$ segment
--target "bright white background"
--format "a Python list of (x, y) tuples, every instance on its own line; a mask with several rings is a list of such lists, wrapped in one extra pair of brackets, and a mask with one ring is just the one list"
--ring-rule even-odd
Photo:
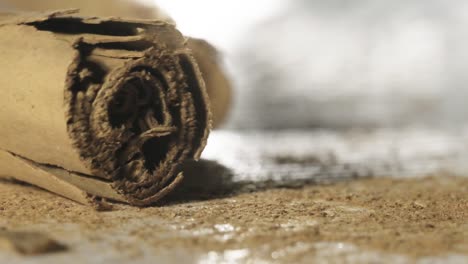
[(253, 25), (275, 13), (281, 8), (283, 0), (238, 0), (234, 1), (216, 0), (140, 0), (148, 4), (156, 4), (168, 13), (177, 23), (178, 27), (184, 34), (199, 38), (203, 38), (209, 41), (226, 52), (236, 45), (239, 37)]
[(247, 127), (285, 128), (306, 127), (397, 126), (415, 125), (448, 126), (466, 124), (468, 119), (468, 30), (468, 1), (464, 0), (391, 0), (212, 0), (140, 0), (150, 4), (157, 4), (173, 17), (184, 34), (206, 39), (214, 44), (223, 52), (236, 89), (236, 106), (234, 110), (234, 126)]

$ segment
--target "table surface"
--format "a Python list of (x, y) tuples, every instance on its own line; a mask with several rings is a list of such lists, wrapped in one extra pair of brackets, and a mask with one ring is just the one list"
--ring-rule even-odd
[(466, 263), (468, 259), (468, 172), (466, 159), (468, 155), (468, 131), (442, 131), (412, 128), (414, 129), (340, 132), (327, 130), (295, 131), (214, 131), (200, 163), (190, 162), (185, 165), (185, 183), (157, 207), (136, 208), (120, 204), (113, 205), (113, 210), (101, 212), (33, 187), (0, 181), (0, 227), (8, 232), (29, 231), (39, 232), (65, 246), (65, 251), (25, 255), (0, 246), (0, 262), (7, 263), (269, 263), (303, 263), (336, 261), (354, 263), (403, 263), (414, 261), (421, 263)]

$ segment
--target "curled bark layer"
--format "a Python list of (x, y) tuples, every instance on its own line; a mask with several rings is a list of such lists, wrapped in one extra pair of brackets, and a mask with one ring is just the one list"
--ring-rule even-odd
[(188, 47), (192, 50), (194, 56), (199, 66), (205, 82), (206, 84), (207, 91), (210, 101), (211, 110), (213, 117), (213, 127), (216, 128), (221, 126), (226, 120), (228, 118), (229, 112), (232, 106), (233, 91), (231, 83), (223, 66), (222, 55), (217, 49), (208, 42), (202, 39), (193, 38), (189, 38), (187, 42)]
[[(65, 1), (59, 0), (0, 0), (4, 2), (7, 8), (18, 10), (37, 11), (42, 11), (73, 8), (79, 8), (81, 14), (88, 16), (95, 16), (104, 17), (108, 16), (143, 19), (155, 19), (164, 21), (175, 24), (176, 22), (167, 14), (162, 10), (154, 5), (145, 5), (138, 1), (134, 0), (69, 0)], [(209, 99), (211, 103), (211, 111), (213, 114), (213, 124), (214, 128), (220, 127), (227, 118), (231, 106), (232, 96), (232, 87), (226, 71), (222, 62), (220, 53), (209, 43), (201, 39), (188, 38), (188, 47), (192, 50), (205, 82)]]
[[(183, 36), (170, 24), (160, 21), (85, 18), (79, 17), (71, 10), (34, 16), (3, 15), (0, 25), (0, 51), (2, 59), (0, 84), (5, 96), (1, 97), (0, 119), (2, 124), (10, 124), (0, 129), (0, 175), (32, 183), (81, 202), (85, 201), (84, 194), (124, 201), (134, 205), (147, 205), (157, 201), (177, 185), (181, 181), (180, 165), (186, 160), (199, 158), (204, 147), (209, 132), (210, 114), (206, 91), (200, 72)], [(51, 179), (60, 186), (53, 186)], [(18, 170), (12, 164), (22, 167)]]

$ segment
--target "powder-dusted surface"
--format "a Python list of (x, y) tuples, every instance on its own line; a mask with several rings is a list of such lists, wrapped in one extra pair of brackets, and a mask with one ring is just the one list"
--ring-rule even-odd
[[(463, 135), (429, 131), (412, 130), (381, 133), (366, 132), (347, 134), (328, 131), (316, 132), (216, 132), (210, 141), (205, 158), (216, 159), (223, 164), (212, 161), (186, 165), (186, 182), (160, 206), (140, 209), (117, 204), (112, 211), (100, 212), (35, 188), (7, 183), (0, 183), (0, 226), (10, 231), (42, 231), (69, 249), (65, 252), (28, 257), (7, 251), (0, 251), (0, 262), (8, 260), (12, 263), (34, 260), (40, 263), (67, 261), (98, 263), (102, 262), (123, 263), (133, 261), (137, 263), (174, 263), (241, 263), (256, 262), (303, 263), (333, 261), (356, 263), (405, 263), (410, 261), (444, 263), (465, 263), (468, 259), (468, 178), (456, 166), (455, 160), (463, 156), (464, 146), (450, 142), (461, 142)], [(385, 155), (385, 141), (391, 141), (394, 148), (392, 159)], [(387, 159), (386, 176), (379, 163)], [(267, 141), (282, 143), (277, 146), (265, 146)], [(399, 161), (400, 169), (390, 170), (396, 166), (391, 160)], [(225, 151), (223, 157), (216, 154), (218, 149)], [(366, 173), (358, 173), (366, 163)], [(335, 153), (335, 158), (330, 158), (330, 152)], [(322, 174), (315, 173), (318, 166)], [(370, 171), (375, 178), (368, 178)], [(301, 148), (296, 140), (303, 142)], [(414, 173), (418, 167), (424, 169)]]
[[(0, 187), (2, 226), (7, 229), (46, 230), (56, 239), (70, 248), (69, 252), (40, 256), (37, 260), (49, 261), (78, 256), (83, 260), (148, 260), (155, 257), (160, 257), (168, 262), (182, 260), (200, 261), (206, 258), (242, 258), (240, 260), (276, 260), (280, 262), (301, 261), (305, 263), (312, 258), (338, 260), (350, 257), (357, 260), (373, 259), (379, 256), (387, 256), (389, 261), (401, 258), (413, 258), (420, 259), (428, 257), (446, 259), (450, 255), (462, 255), (459, 261), (468, 259), (468, 233), (468, 179), (447, 177), (413, 180), (370, 179), (324, 186), (309, 186), (298, 189), (275, 189), (197, 202), (190, 202), (144, 209), (119, 206), (110, 212), (97, 212), (92, 209), (33, 188), (3, 183)], [(13, 255), (9, 252), (0, 252), (0, 260), (4, 260)], [(328, 251), (329, 256), (323, 254), (321, 247)], [(31, 259), (15, 256), (17, 260)]]

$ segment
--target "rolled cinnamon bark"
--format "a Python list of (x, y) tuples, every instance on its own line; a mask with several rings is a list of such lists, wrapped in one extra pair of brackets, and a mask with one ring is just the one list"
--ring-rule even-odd
[(125, 202), (139, 206), (152, 204), (172, 190), (181, 181), (180, 165), (186, 160), (199, 158), (204, 147), (209, 132), (210, 114), (205, 86), (198, 67), (186, 44), (185, 38), (170, 24), (161, 21), (85, 18), (77, 16), (74, 10), (25, 15), (7, 14), (0, 15), (0, 85), (2, 92), (0, 103), (0, 177), (11, 178), (30, 183), (83, 203), (89, 202), (89, 197), (101, 197)]
[[(145, 5), (138, 1), (134, 0), (69, 0), (65, 1), (61, 0), (0, 0), (9, 8), (20, 10), (35, 11), (41, 11), (74, 8), (79, 8), (81, 14), (88, 16), (107, 16), (143, 19), (154, 19), (161, 20), (175, 24), (174, 20), (167, 14), (159, 8), (154, 5)], [(213, 114), (213, 128), (220, 127), (227, 118), (231, 106), (232, 96), (232, 86), (222, 62), (220, 53), (209, 43), (201, 39), (189, 38), (188, 43), (189, 48), (192, 49), (194, 56), (199, 66), (207, 88), (207, 92), (211, 103), (211, 111)]]
[(65, 0), (0, 0), (0, 7), (3, 7), (12, 11), (29, 11), (44, 12), (48, 10), (76, 9), (80, 9), (80, 14), (84, 16), (122, 17), (126, 18), (155, 19), (174, 22), (169, 16), (159, 8), (154, 8), (154, 5), (146, 5), (141, 2), (143, 1), (135, 0)]
[(205, 82), (206, 84), (207, 91), (210, 101), (211, 110), (213, 117), (213, 127), (215, 128), (220, 127), (227, 118), (231, 107), (232, 95), (232, 90), (231, 83), (225, 71), (220, 53), (216, 48), (206, 41), (202, 39), (192, 38), (188, 38), (187, 45), (191, 49), (196, 60), (199, 66)]

